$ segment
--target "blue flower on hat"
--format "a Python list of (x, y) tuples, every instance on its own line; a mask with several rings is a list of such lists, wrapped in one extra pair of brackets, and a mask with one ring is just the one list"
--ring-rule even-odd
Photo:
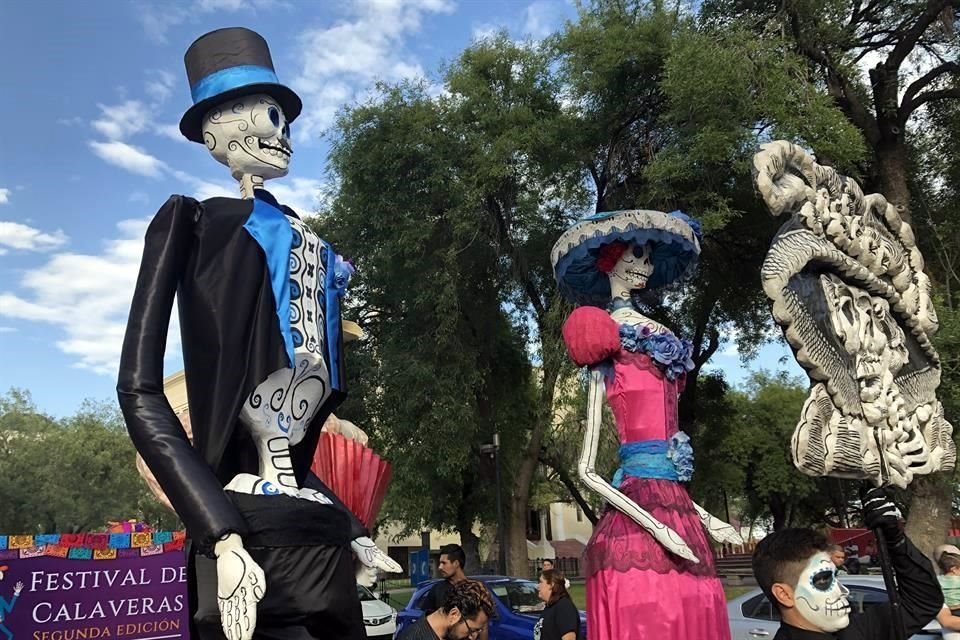
[(680, 210), (670, 211), (670, 215), (683, 221), (691, 227), (698, 240), (702, 240), (702, 229), (699, 221)]

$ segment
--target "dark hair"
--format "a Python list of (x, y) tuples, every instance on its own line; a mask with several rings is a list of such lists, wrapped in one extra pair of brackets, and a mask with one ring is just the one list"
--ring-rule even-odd
[(940, 556), (937, 561), (939, 567), (942, 573), (947, 574), (952, 569), (956, 567), (960, 567), (960, 556), (948, 552), (944, 552)]
[(457, 561), (462, 569), (465, 567), (466, 561), (464, 550), (460, 545), (454, 544), (448, 544), (440, 547), (440, 555), (446, 555), (450, 561)]
[(793, 586), (798, 580), (803, 567), (812, 556), (819, 552), (826, 552), (831, 548), (825, 536), (811, 529), (791, 528), (768, 534), (757, 546), (752, 557), (752, 568), (758, 585), (771, 603), (780, 606), (778, 601), (772, 594), (773, 583), (784, 583)]
[(542, 565), (546, 565), (544, 564), (549, 563), (552, 565), (550, 566), (555, 566), (555, 563), (553, 559), (547, 558), (542, 560)]
[(564, 597), (569, 597), (566, 587), (566, 578), (558, 571), (552, 569), (543, 571), (540, 576), (545, 582), (551, 586), (551, 596), (547, 604), (552, 605)]
[(846, 552), (842, 545), (834, 543), (829, 545), (828, 553), (842, 552), (846, 555)]
[(482, 583), (471, 580), (464, 580), (452, 586), (446, 596), (442, 610), (447, 613), (455, 607), (464, 619), (473, 619), (481, 612), (485, 613), (489, 619), (494, 615), (494, 605), (488, 590)]

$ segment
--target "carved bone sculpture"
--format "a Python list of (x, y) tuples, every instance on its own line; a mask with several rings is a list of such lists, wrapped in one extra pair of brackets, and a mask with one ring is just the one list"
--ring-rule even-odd
[(930, 339), (937, 329), (937, 319), (930, 295), (930, 284), (910, 225), (902, 220), (896, 208), (880, 194), (864, 195), (855, 181), (815, 162), (804, 150), (783, 140), (762, 145), (754, 160), (754, 179), (759, 192), (775, 217), (787, 211), (792, 216), (775, 235), (762, 267), (763, 290), (773, 302), (773, 315), (813, 384), (792, 439), (793, 463), (807, 475), (862, 479), (906, 488), (915, 475), (955, 469), (956, 453), (951, 427), (935, 394), (940, 382), (940, 361)]

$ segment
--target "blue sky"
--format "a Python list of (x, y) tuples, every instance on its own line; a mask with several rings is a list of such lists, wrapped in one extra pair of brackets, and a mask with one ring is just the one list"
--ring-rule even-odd
[[(225, 26), (245, 26), (260, 32), (269, 43), (279, 77), (299, 91), (306, 108), (292, 128), (295, 150), (290, 176), (269, 186), (278, 199), (305, 213), (313, 209), (326, 174), (327, 147), (321, 137), (338, 108), (364, 98), (374, 81), (424, 76), (434, 81), (441, 64), (454, 58), (474, 38), (504, 27), (516, 38), (541, 38), (575, 13), (569, 0), (304, 0), (84, 1), (39, 0), (6, 4), (0, 22), (0, 57), (6, 61), (6, 99), (0, 101), (0, 121), (7, 123), (5, 149), (0, 160), (0, 393), (13, 386), (29, 389), (40, 409), (58, 416), (72, 413), (84, 398), (113, 399), (117, 361), (147, 221), (172, 192), (203, 198), (236, 193), (228, 172), (208, 156), (204, 147), (182, 140), (176, 126), (190, 99), (181, 59), (188, 45), (202, 33)], [(734, 348), (729, 347), (714, 360), (735, 382), (745, 375)], [(167, 372), (179, 369), (177, 326), (173, 325), (168, 347)], [(774, 344), (764, 350), (759, 362), (772, 369), (786, 349)]]

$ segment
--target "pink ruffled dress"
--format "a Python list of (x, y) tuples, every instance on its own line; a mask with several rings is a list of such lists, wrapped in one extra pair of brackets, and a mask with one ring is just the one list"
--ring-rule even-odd
[[(678, 481), (632, 475), (627, 465), (619, 490), (662, 523), (677, 531), (701, 562), (695, 564), (669, 552), (644, 529), (621, 511), (608, 507), (599, 520), (583, 555), (587, 592), (587, 629), (590, 640), (727, 640), (731, 637), (723, 588), (715, 573), (714, 562), (706, 531), (685, 488)], [(670, 380), (648, 355), (620, 349), (619, 339), (612, 338), (608, 326), (598, 332), (595, 324), (576, 325), (580, 308), (571, 316), (563, 332), (573, 359), (580, 364), (598, 364), (600, 356), (613, 367), (606, 381), (606, 394), (617, 425), (621, 445), (668, 443), (678, 432), (678, 397), (683, 380)], [(603, 322), (592, 311), (590, 323)]]

